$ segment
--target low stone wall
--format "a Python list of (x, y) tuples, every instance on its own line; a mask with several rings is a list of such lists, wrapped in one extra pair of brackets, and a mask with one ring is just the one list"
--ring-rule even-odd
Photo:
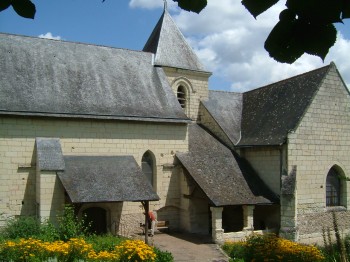
[(133, 237), (133, 236), (142, 234), (143, 232), (142, 228), (140, 227), (140, 223), (145, 223), (145, 216), (141, 213), (133, 213), (135, 214), (130, 214), (122, 215), (121, 219), (120, 220), (116, 234), (121, 236), (128, 237)]
[(276, 229), (270, 229), (266, 230), (258, 230), (250, 231), (252, 230), (247, 230), (236, 232), (231, 232), (219, 234), (216, 235), (217, 239), (214, 241), (220, 244), (222, 244), (226, 241), (239, 241), (244, 240), (248, 237), (253, 234), (264, 234), (273, 233), (277, 234), (278, 230)]
[(350, 212), (345, 210), (336, 210), (328, 209), (323, 212), (298, 215), (298, 222), (299, 242), (310, 244), (314, 244), (323, 245), (323, 231), (327, 232), (329, 230), (331, 231), (331, 235), (333, 240), (335, 241), (333, 218), (332, 210), (334, 212), (340, 233), (340, 234), (344, 236), (350, 233)]

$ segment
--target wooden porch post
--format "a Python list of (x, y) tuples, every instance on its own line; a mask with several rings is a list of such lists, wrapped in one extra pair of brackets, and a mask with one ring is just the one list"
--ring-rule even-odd
[(148, 244), (149, 244), (148, 241), (148, 237), (149, 219), (148, 220), (149, 213), (148, 215), (149, 211), (149, 201), (145, 201), (144, 203), (145, 215), (145, 243)]

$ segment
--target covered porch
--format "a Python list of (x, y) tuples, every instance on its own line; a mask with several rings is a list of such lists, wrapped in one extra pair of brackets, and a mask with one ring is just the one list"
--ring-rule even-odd
[(253, 205), (244, 205), (240, 207), (242, 207), (243, 211), (243, 215), (242, 219), (243, 227), (241, 230), (233, 231), (226, 231), (224, 228), (223, 218), (222, 214), (223, 214), (224, 207), (212, 207), (210, 208), (212, 220), (212, 239), (216, 242), (222, 244), (225, 240), (237, 241), (241, 240), (245, 238), (253, 233), (261, 234), (268, 233), (278, 233), (278, 228), (273, 226), (269, 227), (255, 227), (256, 222), (254, 221), (256, 216), (254, 216), (254, 212), (255, 206)]
[[(104, 233), (109, 232), (113, 234), (118, 234), (120, 230), (120, 224), (123, 206), (125, 202), (139, 203), (144, 209), (138, 211), (144, 218), (145, 223), (149, 223), (145, 216), (148, 212), (149, 201), (158, 201), (159, 197), (155, 192), (133, 156), (64, 156), (61, 149), (60, 140), (57, 138), (36, 138), (37, 164), (36, 187), (37, 215), (42, 221), (48, 219), (53, 221), (62, 213), (64, 205), (68, 203), (75, 205), (77, 215), (84, 215), (92, 222), (92, 226), (97, 232)], [(138, 204), (134, 204), (136, 210)]]
[[(214, 242), (222, 242), (229, 239), (236, 240), (243, 238), (255, 231), (259, 232), (272, 231), (279, 227), (280, 212), (279, 203), (279, 199), (264, 183), (245, 160), (233, 152), (213, 137), (198, 125), (191, 125), (189, 135), (190, 149), (188, 153), (177, 153), (177, 157), (183, 168), (182, 174), (184, 178), (181, 188), (184, 201), (188, 207), (195, 206), (194, 209), (189, 208), (189, 213), (196, 212), (192, 210), (198, 210), (199, 214), (188, 215), (192, 224), (198, 225), (194, 218), (208, 217), (207, 232), (211, 234)], [(202, 224), (203, 232), (205, 232), (205, 225)]]

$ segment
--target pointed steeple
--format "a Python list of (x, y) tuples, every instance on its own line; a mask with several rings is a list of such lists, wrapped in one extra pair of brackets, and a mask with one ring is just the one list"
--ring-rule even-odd
[(206, 71), (205, 69), (192, 49), (188, 44), (167, 10), (167, 4), (164, 0), (164, 11), (143, 49), (143, 51), (148, 52), (155, 54), (155, 58), (154, 63), (158, 66), (165, 66), (177, 68), (186, 69), (197, 71)]

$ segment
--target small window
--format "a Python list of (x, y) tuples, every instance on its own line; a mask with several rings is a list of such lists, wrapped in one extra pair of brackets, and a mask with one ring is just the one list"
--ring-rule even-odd
[(180, 85), (177, 90), (177, 97), (178, 101), (180, 104), (182, 108), (186, 108), (186, 91), (184, 87)]
[(340, 202), (341, 196), (340, 197), (341, 191), (341, 184), (340, 177), (335, 168), (331, 168), (329, 172), (328, 173), (326, 180), (326, 206), (340, 206)]
[(143, 155), (142, 160), (142, 170), (145, 175), (152, 186), (153, 188), (153, 183), (154, 169), (154, 165), (152, 156), (150, 152), (148, 151)]

